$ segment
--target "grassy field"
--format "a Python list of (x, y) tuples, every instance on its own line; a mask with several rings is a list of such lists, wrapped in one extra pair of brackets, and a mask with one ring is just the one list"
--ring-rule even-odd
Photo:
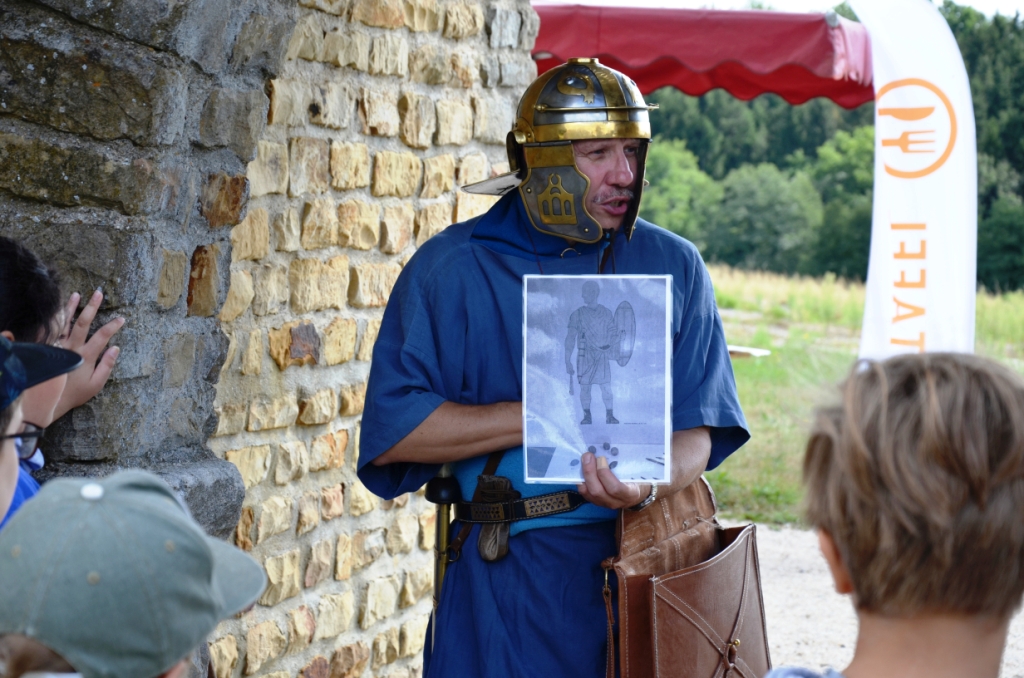
[[(799, 522), (801, 513), (800, 469), (806, 437), (816, 405), (837, 398), (836, 385), (846, 374), (856, 357), (864, 299), (864, 287), (828, 277), (824, 279), (790, 278), (773, 274), (741, 271), (713, 265), (710, 270), (729, 343), (771, 349), (770, 357), (755, 359), (736, 359), (734, 363), (740, 398), (753, 435), (750, 442), (708, 475), (723, 514), (733, 518), (774, 523)], [(996, 295), (980, 292), (977, 298), (977, 352), (1003, 361), (1015, 369), (1024, 372), (1024, 292)]]

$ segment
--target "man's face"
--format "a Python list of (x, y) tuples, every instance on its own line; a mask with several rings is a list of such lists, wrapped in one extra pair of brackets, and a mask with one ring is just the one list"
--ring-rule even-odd
[(590, 179), (590, 187), (586, 199), (586, 209), (605, 230), (615, 230), (621, 227), (623, 219), (633, 195), (637, 177), (637, 164), (641, 141), (636, 139), (602, 139), (590, 141), (574, 141), (573, 146), (577, 168)]
[[(5, 438), (0, 441), (0, 517), (6, 514), (10, 506), (17, 485), (19, 464), (14, 438)], [(3, 435), (12, 435), (20, 431), (23, 427), (23, 416), (21, 403), (17, 403), (12, 419)]]

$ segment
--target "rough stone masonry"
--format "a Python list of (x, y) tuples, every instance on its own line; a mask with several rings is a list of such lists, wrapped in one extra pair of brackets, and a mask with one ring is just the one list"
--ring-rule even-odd
[(222, 624), (196, 659), (195, 673), (204, 676), (209, 659), (216, 678), (267, 675), (275, 678), (418, 677), (432, 582), (433, 510), (419, 494), (381, 503), (358, 482), (354, 472), (366, 378), (383, 307), (402, 267), (418, 246), (445, 227), (487, 210), (491, 199), (459, 192), (459, 187), (505, 170), (503, 146), (518, 95), (537, 73), (529, 55), (540, 24), (525, 0), (7, 0), (0, 5), (0, 233), (24, 241), (63, 272), (68, 291), (105, 291), (100, 321), (120, 313), (128, 322), (114, 342), (123, 349), (112, 379), (100, 396), (54, 425), (45, 442), (48, 474), (91, 475), (131, 466), (154, 470), (180, 491), (206, 529), (245, 548), (265, 566), (270, 586), (254, 609)]

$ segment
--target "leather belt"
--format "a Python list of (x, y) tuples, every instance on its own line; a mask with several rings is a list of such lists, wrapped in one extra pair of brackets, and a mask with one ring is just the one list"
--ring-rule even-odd
[(576, 491), (562, 491), (511, 501), (493, 503), (471, 502), (460, 502), (455, 504), (455, 519), (465, 523), (476, 523), (487, 524), (509, 522), (538, 518), (573, 511), (588, 502)]

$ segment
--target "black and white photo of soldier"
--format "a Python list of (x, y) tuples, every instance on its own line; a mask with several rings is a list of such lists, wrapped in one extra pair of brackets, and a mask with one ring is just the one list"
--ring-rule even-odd
[[(580, 387), (580, 401), (583, 411), (582, 425), (593, 424), (591, 409), (593, 384), (599, 385), (606, 414), (605, 424), (620, 424), (614, 415), (614, 399), (612, 390), (610, 361), (615, 361), (624, 367), (632, 353), (635, 325), (632, 308), (628, 301), (623, 301), (614, 314), (606, 307), (598, 302), (600, 287), (596, 281), (590, 280), (583, 283), (582, 296), (585, 304), (571, 313), (565, 343), (565, 368), (570, 377), (570, 394), (574, 388), (572, 379), (574, 372)], [(577, 357), (574, 371), (571, 358), (575, 347)]]
[(581, 460), (583, 453), (602, 451), (608, 456), (609, 468), (621, 479), (665, 481), (671, 400), (670, 355), (671, 277), (605, 274), (567, 276), (533, 275), (524, 276), (524, 372), (523, 377), (525, 477), (527, 483), (578, 480), (581, 476)]

